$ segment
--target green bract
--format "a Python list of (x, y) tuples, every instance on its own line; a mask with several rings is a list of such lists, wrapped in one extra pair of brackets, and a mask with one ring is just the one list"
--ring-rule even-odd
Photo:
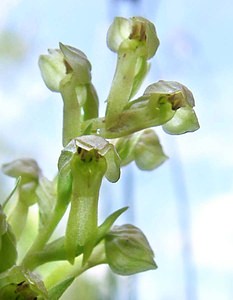
[(0, 206), (0, 273), (6, 270), (11, 267), (16, 263), (17, 255), (16, 244), (16, 240), (14, 234), (11, 229), (11, 228), (6, 219), (6, 215), (3, 213), (1, 205)]

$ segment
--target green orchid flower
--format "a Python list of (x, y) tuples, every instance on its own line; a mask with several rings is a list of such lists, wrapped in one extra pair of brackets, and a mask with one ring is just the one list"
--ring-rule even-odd
[(59, 43), (60, 49), (49, 50), (49, 55), (41, 55), (39, 59), (39, 65), (43, 79), (48, 88), (53, 91), (61, 93), (63, 101), (63, 146), (65, 146), (74, 138), (80, 134), (80, 128), (82, 120), (86, 120), (92, 118), (98, 117), (98, 97), (94, 87), (91, 81), (91, 65), (86, 56), (83, 52), (73, 47)]
[(86, 261), (90, 255), (95, 243), (97, 237), (98, 227), (97, 221), (98, 217), (98, 201), (100, 188), (104, 175), (110, 182), (116, 182), (120, 176), (120, 159), (114, 148), (114, 146), (101, 137), (97, 136), (88, 135), (86, 136), (82, 136), (72, 140), (62, 152), (59, 161), (59, 169), (61, 173), (64, 168), (69, 168), (72, 182), (71, 206), (66, 231), (65, 244), (68, 260), (73, 264), (77, 246), (84, 247), (84, 261)]
[(19, 159), (12, 162), (3, 165), (2, 169), (5, 174), (16, 179), (20, 178), (17, 186), (17, 190), (18, 195), (16, 204), (14, 208), (10, 214), (8, 218), (10, 224), (11, 224), (13, 232), (15, 233), (17, 239), (19, 239), (24, 228), (27, 220), (28, 211), (28, 207), (38, 202), (38, 197), (36, 192), (39, 182), (39, 180), (42, 175), (41, 171), (36, 161), (32, 159)]
[(111, 88), (107, 101), (106, 118), (106, 128), (112, 127), (125, 107), (130, 99), (135, 95), (141, 85), (142, 82), (149, 69), (149, 65), (146, 61), (152, 57), (153, 57), (159, 45), (159, 42), (154, 25), (145, 18), (135, 17), (128, 19), (117, 17), (109, 28), (107, 36), (107, 46), (118, 55), (116, 69)]
[(161, 80), (154, 84), (153, 84), (146, 89), (145, 94), (158, 93), (166, 95), (170, 95), (169, 101), (174, 112), (174, 116), (161, 127), (165, 130), (164, 131), (170, 134), (182, 134), (188, 132), (192, 132), (200, 128), (199, 123), (194, 110), (195, 103), (193, 95), (189, 89), (185, 86), (177, 82), (171, 81), (163, 81)]

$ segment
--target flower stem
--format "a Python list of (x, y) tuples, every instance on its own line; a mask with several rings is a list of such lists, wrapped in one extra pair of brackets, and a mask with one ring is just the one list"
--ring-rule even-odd
[(70, 278), (74, 277), (74, 278), (79, 276), (80, 275), (85, 271), (93, 267), (101, 264), (105, 264), (106, 262), (104, 243), (102, 242), (96, 246), (93, 250), (92, 254), (91, 255), (85, 264), (83, 264), (83, 262), (82, 257), (76, 257), (74, 265), (69, 264), (68, 262), (64, 262), (57, 267), (44, 281), (45, 285), (48, 290), (59, 283), (59, 282), (64, 281)]
[(12, 227), (14, 233), (17, 240), (19, 240), (22, 233), (26, 224), (28, 213), (28, 206), (20, 199), (18, 199), (17, 203), (9, 217), (9, 222)]
[(66, 210), (65, 206), (61, 207), (61, 205), (56, 205), (52, 215), (49, 220), (47, 225), (41, 230), (39, 232), (32, 245), (26, 254), (21, 264), (25, 267), (29, 269), (33, 269), (34, 262), (34, 258), (33, 257), (35, 253), (43, 249), (45, 245), (51, 236), (64, 214)]

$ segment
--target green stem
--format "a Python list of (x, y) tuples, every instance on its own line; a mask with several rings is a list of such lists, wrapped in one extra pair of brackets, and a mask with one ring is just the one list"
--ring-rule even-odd
[(42, 250), (54, 231), (64, 214), (66, 210), (66, 206), (62, 207), (60, 205), (56, 205), (56, 206), (50, 219), (45, 227), (39, 231), (37, 236), (34, 241), (32, 245), (26, 254), (21, 264), (25, 267), (31, 270), (34, 263), (34, 258), (33, 260), (34, 253), (35, 253)]
[(74, 265), (72, 265), (67, 262), (65, 262), (61, 264), (44, 280), (45, 285), (48, 290), (59, 283), (60, 282), (64, 281), (70, 278), (75, 278), (82, 274), (85, 271), (95, 266), (106, 263), (105, 250), (104, 242), (102, 242), (95, 247), (91, 255), (85, 264), (83, 266), (82, 258), (80, 257), (76, 258)]
[(111, 88), (108, 98), (107, 102), (106, 119), (106, 127), (112, 126), (116, 121), (122, 111), (128, 102), (132, 91), (135, 73), (136, 64), (138, 56), (136, 49), (131, 50), (123, 51), (118, 54), (117, 66), (116, 69)]
[[(31, 256), (30, 263), (31, 269), (34, 269), (39, 266), (45, 263), (56, 261), (67, 260), (67, 254), (65, 249), (64, 244), (65, 237), (61, 237), (47, 244), (42, 251), (36, 252)], [(97, 236), (95, 240), (95, 247), (103, 240), (106, 234), (110, 229), (115, 221), (127, 208), (127, 207), (122, 208), (116, 211), (107, 218), (98, 228)], [(76, 249), (75, 255), (76, 257), (80, 256), (83, 252), (83, 247), (78, 246)]]
[(26, 224), (28, 213), (28, 206), (19, 198), (16, 205), (13, 210), (10, 216), (9, 217), (9, 222), (11, 226), (17, 240), (19, 240), (24, 229)]

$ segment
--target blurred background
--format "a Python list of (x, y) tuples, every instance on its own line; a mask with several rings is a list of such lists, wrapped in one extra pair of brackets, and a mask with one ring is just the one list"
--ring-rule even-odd
[[(141, 228), (148, 238), (154, 251), (159, 269), (129, 277), (116, 277), (105, 268), (97, 267), (77, 281), (63, 299), (144, 300), (233, 300), (233, 154), (232, 120), (233, 116), (232, 98), (233, 92), (233, 63), (232, 56), (233, 2), (229, 0), (195, 0), (102, 0), (94, 1), (68, 0), (64, 1), (46, 0), (35, 1), (25, 0), (1, 0), (0, 5), (0, 164), (22, 157), (31, 157), (37, 160), (45, 175), (52, 179), (57, 170), (57, 159), (61, 150), (62, 101), (60, 95), (50, 92), (45, 86), (41, 78), (37, 62), (40, 54), (47, 53), (47, 48), (57, 48), (59, 41), (77, 48), (85, 52), (92, 64), (93, 81), (99, 94), (101, 109), (104, 113), (105, 103), (115, 68), (116, 56), (106, 47), (106, 32), (114, 17), (119, 16), (127, 17), (138, 15), (148, 18), (155, 24), (160, 41), (160, 45), (143, 88), (161, 79), (179, 81), (192, 90), (196, 101), (196, 110), (201, 126), (200, 131), (180, 136), (168, 136), (160, 128), (156, 129), (165, 152), (170, 159), (153, 172), (141, 172), (133, 165), (123, 169), (121, 181), (115, 185), (104, 183), (100, 202), (101, 210), (100, 220), (115, 209), (129, 204), (130, 209), (120, 221), (132, 223)], [(0, 192), (2, 202), (14, 184), (12, 180), (0, 174)]]

